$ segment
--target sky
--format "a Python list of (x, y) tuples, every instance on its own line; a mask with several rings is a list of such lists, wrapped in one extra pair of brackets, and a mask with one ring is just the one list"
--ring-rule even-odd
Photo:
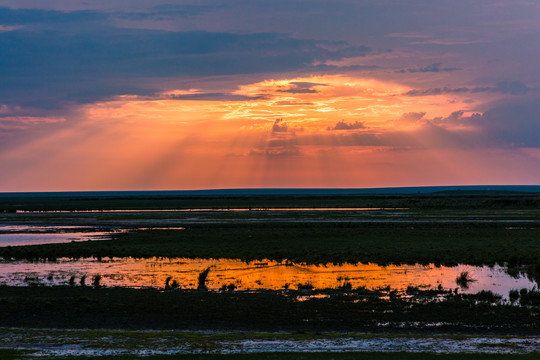
[(0, 191), (171, 190), (241, 188), (353, 188), (452, 185), (539, 185), (540, 177), (540, 1), (534, 0), (331, 0), (201, 0), (195, 1), (149, 0), (0, 0)]

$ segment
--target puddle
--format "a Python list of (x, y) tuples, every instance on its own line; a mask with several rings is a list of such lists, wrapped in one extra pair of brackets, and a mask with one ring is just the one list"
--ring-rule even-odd
[(26, 225), (0, 225), (0, 232), (41, 232), (64, 231), (71, 231), (75, 229), (85, 229), (92, 228), (89, 226), (48, 226)]
[(112, 229), (104, 231), (76, 231), (81, 230), (90, 229), (95, 230), (95, 227), (85, 226), (45, 226), (23, 225), (2, 225), (0, 228), (0, 247), (9, 246), (36, 245), (58, 243), (66, 243), (74, 241), (105, 240), (111, 239), (111, 235), (124, 232), (143, 230), (180, 230), (184, 227), (169, 227), (165, 228), (159, 227), (153, 227), (122, 229)]
[(76, 260), (62, 258), (54, 262), (0, 261), (0, 284), (23, 286), (36, 283), (44, 285), (66, 285), (71, 277), (75, 276), (75, 283), (79, 284), (80, 278), (86, 274), (86, 284), (90, 284), (93, 277), (98, 274), (101, 276), (101, 285), (140, 288), (148, 287), (157, 288), (164, 288), (168, 277), (170, 282), (176, 281), (181, 289), (197, 289), (199, 274), (204, 270), (210, 268), (205, 285), (211, 290), (229, 289), (240, 290), (324, 289), (333, 288), (355, 288), (362, 287), (373, 290), (389, 287), (393, 290), (404, 291), (410, 286), (425, 289), (436, 289), (440, 287), (446, 290), (458, 288), (456, 278), (465, 270), (474, 281), (468, 282), (468, 288), (460, 288), (460, 293), (476, 293), (482, 290), (489, 290), (506, 298), (510, 289), (532, 288), (538, 285), (523, 276), (513, 277), (506, 273), (505, 268), (497, 265), (493, 267), (461, 265), (450, 267), (430, 265), (400, 265), (380, 266), (375, 264), (311, 265), (294, 264), (267, 260), (247, 263), (240, 260), (230, 259), (197, 259), (179, 258), (175, 259), (153, 258), (148, 259), (118, 258), (98, 260), (93, 258), (87, 258)]
[(65, 243), (73, 241), (104, 240), (110, 239), (111, 232), (70, 232), (68, 233), (24, 233), (4, 234), (0, 234), (0, 246), (9, 246), (32, 245), (58, 243)]
[(43, 213), (140, 213), (163, 212), (234, 212), (257, 211), (363, 211), (386, 210), (408, 210), (408, 208), (354, 208), (356, 207), (348, 208), (315, 208), (311, 207), (301, 208), (265, 208), (252, 207), (248, 208), (199, 208), (177, 209), (115, 209), (93, 210), (16, 210), (15, 212), (20, 214)]

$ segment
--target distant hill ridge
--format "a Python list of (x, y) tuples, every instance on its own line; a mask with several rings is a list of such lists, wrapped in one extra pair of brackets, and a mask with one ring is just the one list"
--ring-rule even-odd
[(107, 197), (154, 196), (213, 196), (236, 195), (350, 195), (373, 194), (430, 194), (451, 195), (456, 194), (469, 195), (482, 194), (487, 192), (492, 193), (509, 194), (517, 192), (536, 192), (540, 193), (540, 185), (476, 185), (474, 186), (433, 186), (411, 187), (365, 188), (260, 188), (226, 189), (186, 190), (144, 191), (79, 191), (57, 192), (6, 192), (0, 193), (0, 197)]

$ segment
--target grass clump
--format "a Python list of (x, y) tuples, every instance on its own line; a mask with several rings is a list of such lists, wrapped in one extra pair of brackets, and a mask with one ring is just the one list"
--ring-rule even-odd
[(209, 273), (211, 269), (211, 267), (206, 268), (206, 269), (199, 273), (198, 278), (198, 290), (208, 290), (207, 286), (206, 285), (206, 281)]
[[(171, 290), (178, 289), (180, 286), (179, 282), (177, 280), (173, 280), (172, 278), (173, 277), (169, 276), (166, 278), (165, 285), (165, 289), (167, 290)], [(171, 282), (172, 279), (173, 281)]]
[(457, 276), (456, 280), (456, 284), (462, 288), (463, 289), (468, 289), (469, 287), (469, 283), (472, 282), (477, 281), (471, 277), (468, 271), (463, 271)]
[(512, 304), (516, 303), (519, 299), (520, 295), (519, 291), (515, 289), (513, 289), (509, 291), (509, 299)]
[(100, 274), (98, 274), (94, 276), (93, 282), (93, 286), (96, 288), (100, 288), (101, 286), (100, 282), (102, 277)]
[(521, 306), (540, 306), (540, 291), (535, 288), (531, 289), (532, 290), (522, 289), (520, 291), (520, 297), (519, 302)]
[(314, 289), (314, 286), (309, 282), (307, 282), (303, 284), (301, 283), (297, 284), (297, 289), (299, 290), (310, 291)]
[(352, 289), (352, 283), (349, 281), (345, 281), (344, 283), (338, 286), (338, 290), (347, 291), (351, 291)]
[(494, 303), (495, 304), (500, 302), (502, 298), (503, 297), (490, 291), (483, 290), (475, 294), (468, 295), (466, 296), (470, 298), (480, 302), (490, 303)]

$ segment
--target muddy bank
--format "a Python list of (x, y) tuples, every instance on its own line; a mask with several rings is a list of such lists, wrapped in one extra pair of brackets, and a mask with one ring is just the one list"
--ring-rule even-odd
[(235, 354), (246, 353), (257, 354), (271, 352), (319, 353), (332, 352), (336, 357), (339, 352), (357, 352), (361, 354), (380, 352), (437, 353), (441, 354), (458, 353), (494, 354), (531, 354), (540, 347), (540, 337), (463, 336), (441, 335), (414, 335), (398, 334), (390, 336), (381, 334), (339, 333), (311, 333), (299, 334), (282, 332), (272, 333), (250, 332), (246, 333), (210, 331), (206, 332), (172, 331), (162, 331), (150, 330), (137, 332), (122, 330), (76, 330), (0, 328), (0, 347), (29, 351), (34, 356), (101, 356), (136, 355), (140, 356), (182, 354)]

